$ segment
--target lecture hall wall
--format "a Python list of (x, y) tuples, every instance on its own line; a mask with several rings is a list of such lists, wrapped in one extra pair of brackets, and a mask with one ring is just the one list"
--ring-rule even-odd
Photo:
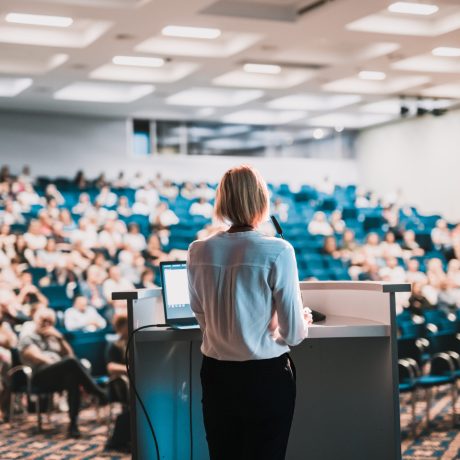
[(286, 182), (297, 185), (303, 183), (318, 183), (327, 175), (335, 182), (342, 184), (357, 183), (357, 169), (355, 160), (330, 160), (294, 158), (263, 158), (172, 155), (157, 155), (153, 158), (144, 159), (136, 157), (129, 153), (129, 132), (128, 123), (122, 119), (111, 119), (13, 112), (0, 112), (0, 163), (9, 164), (15, 172), (25, 164), (30, 164), (34, 175), (63, 176), (73, 176), (78, 169), (83, 169), (89, 177), (94, 177), (104, 171), (109, 179), (115, 176), (123, 169), (128, 177), (139, 171), (152, 176), (158, 171), (165, 177), (180, 181), (187, 180), (199, 181), (204, 180), (217, 182), (228, 168), (243, 163), (250, 163), (259, 169), (268, 181), (275, 183)]
[(359, 181), (365, 186), (371, 188), (381, 195), (392, 193), (399, 188), (403, 202), (415, 204), (425, 213), (440, 213), (452, 221), (460, 221), (460, 111), (452, 111), (441, 117), (426, 115), (420, 118), (407, 120), (363, 131), (358, 137), (355, 146)]

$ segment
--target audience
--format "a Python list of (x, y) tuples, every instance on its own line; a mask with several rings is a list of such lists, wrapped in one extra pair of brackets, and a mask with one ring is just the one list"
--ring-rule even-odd
[[(19, 346), (21, 361), (33, 367), (34, 384), (57, 392), (67, 388), (69, 394), (70, 436), (78, 436), (77, 416), (80, 405), (80, 387), (104, 399), (105, 395), (75, 358), (70, 345), (64, 338), (70, 330), (74, 334), (89, 334), (93, 331), (115, 328), (120, 338), (110, 346), (108, 375), (123, 377), (125, 373), (124, 352), (127, 335), (125, 302), (111, 300), (111, 292), (157, 287), (159, 262), (185, 257), (188, 241), (178, 246), (178, 241), (204, 238), (227, 227), (212, 220), (215, 189), (204, 182), (197, 185), (187, 181), (181, 186), (161, 177), (139, 173), (131, 180), (121, 173), (112, 183), (102, 174), (93, 182), (80, 170), (65, 190), (51, 181), (37, 184), (27, 167), (17, 178), (6, 166), (0, 170), (0, 409), (5, 419), (8, 415), (8, 380), (5, 373), (11, 364), (10, 349)], [(344, 279), (373, 281), (408, 282), (413, 283), (413, 293), (398, 298), (398, 312), (405, 308), (412, 314), (417, 315), (434, 308), (453, 313), (460, 305), (460, 224), (452, 226), (442, 218), (426, 227), (421, 239), (417, 211), (411, 208), (401, 209), (389, 199), (383, 205), (375, 195), (359, 189), (351, 195), (348, 204), (331, 209), (328, 202), (335, 202), (335, 185), (326, 177), (316, 197), (298, 204), (294, 198), (272, 191), (272, 211), (283, 224), (286, 237), (294, 243), (308, 241), (311, 246), (300, 250), (312, 251), (323, 259), (325, 267), (342, 267)], [(63, 302), (57, 317), (48, 305), (55, 307), (54, 290), (59, 291)], [(364, 227), (368, 213), (374, 213), (383, 225)], [(260, 230), (273, 235), (272, 224), (266, 223)], [(298, 234), (291, 232), (293, 221), (297, 224)], [(308, 276), (299, 268), (302, 278)]]

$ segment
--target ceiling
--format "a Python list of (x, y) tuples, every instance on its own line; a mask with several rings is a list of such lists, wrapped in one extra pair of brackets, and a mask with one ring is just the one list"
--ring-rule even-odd
[[(432, 54), (434, 48), (460, 46), (460, 2), (453, 0), (418, 0), (440, 7), (436, 13), (426, 16), (392, 13), (387, 9), (395, 0), (38, 0), (3, 0), (0, 4), (0, 108), (68, 113), (160, 119), (191, 119), (247, 123), (280, 124), (357, 129), (398, 119), (400, 110), (400, 96), (406, 96), (410, 110), (416, 110), (417, 104), (412, 98), (423, 97), (428, 108), (455, 107), (460, 100), (460, 56), (443, 57)], [(34, 26), (8, 22), (7, 14), (22, 13), (70, 17), (74, 21), (67, 27)], [(222, 32), (214, 39), (180, 38), (163, 35), (162, 30), (169, 25), (217, 28)], [(163, 58), (164, 64), (153, 68), (148, 60), (133, 66), (113, 64), (114, 56), (147, 57)], [(273, 64), (275, 73), (254, 73), (245, 71), (244, 64)], [(362, 79), (362, 71), (380, 72), (369, 76), (382, 79)]]

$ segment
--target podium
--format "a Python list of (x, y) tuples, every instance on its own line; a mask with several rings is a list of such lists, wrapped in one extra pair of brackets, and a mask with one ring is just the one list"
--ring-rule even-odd
[[(410, 284), (394, 284), (378, 282), (300, 282), (303, 304), (328, 315), (326, 321), (310, 326), (309, 337), (298, 346), (292, 348), (291, 354), (297, 369), (297, 400), (286, 460), (401, 460), (395, 301), (396, 293), (410, 291)], [(130, 352), (130, 363), (136, 386), (153, 423), (158, 440), (162, 460), (209, 460), (201, 410), (201, 387), (199, 374), (201, 365), (201, 332), (197, 330), (175, 330), (159, 327), (151, 327), (135, 333)], [(113, 293), (111, 298), (127, 300), (129, 332), (141, 326), (164, 323), (164, 318), (161, 289), (152, 289)], [(157, 460), (152, 437), (147, 422), (131, 387), (131, 423), (133, 460)]]

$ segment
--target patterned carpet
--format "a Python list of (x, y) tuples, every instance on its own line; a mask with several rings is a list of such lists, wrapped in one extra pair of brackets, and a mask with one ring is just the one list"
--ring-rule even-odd
[[(402, 397), (401, 414), (402, 442), (403, 460), (460, 460), (460, 398), (457, 399), (456, 409), (457, 417), (457, 424), (453, 428), (452, 419), (452, 403), (446, 388), (434, 395), (431, 406), (430, 414), (431, 422), (428, 430), (425, 417), (426, 411), (426, 404), (422, 401), (417, 402), (416, 408), (417, 432), (417, 438), (414, 440), (410, 432), (411, 415), (410, 406), (407, 402), (407, 397)], [(424, 394), (422, 390), (419, 393), (419, 399), (424, 398)]]
[[(17, 423), (12, 427), (8, 424), (0, 424), (0, 460), (22, 459), (41, 460), (130, 460), (130, 455), (104, 451), (104, 446), (107, 439), (107, 433), (106, 414), (101, 414), (101, 420), (97, 421), (94, 410), (87, 409), (81, 412), (80, 423), (80, 429), (82, 433), (82, 438), (78, 440), (70, 440), (66, 438), (67, 416), (61, 413), (53, 413), (50, 424), (44, 422), (44, 430), (42, 434), (36, 434), (36, 418), (32, 415), (18, 419)], [(417, 419), (417, 439), (413, 439), (410, 434), (410, 406), (403, 401), (401, 411), (402, 441), (403, 460), (451, 460), (460, 459), (460, 435), (459, 426), (452, 428), (451, 401), (446, 392), (442, 391), (434, 396), (431, 411), (432, 425), (428, 431), (424, 420), (425, 408), (424, 402), (418, 402), (416, 407)], [(460, 414), (460, 398), (457, 407), (457, 413)]]

